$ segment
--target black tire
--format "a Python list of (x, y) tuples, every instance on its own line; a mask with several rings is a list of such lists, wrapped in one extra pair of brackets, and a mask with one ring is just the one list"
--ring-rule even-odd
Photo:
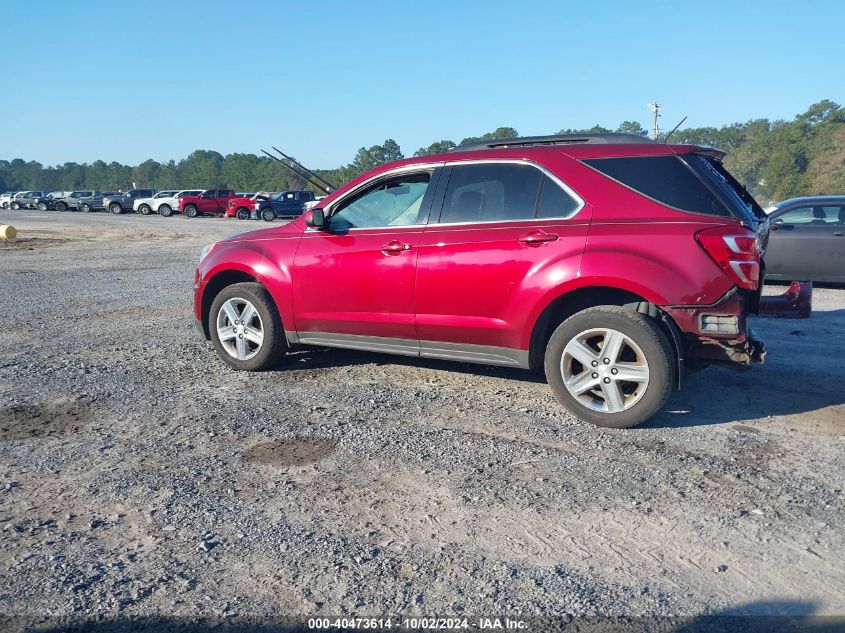
[(16, 202), (12, 202), (14, 203), (11, 203), (11, 209), (14, 210), (19, 210), (20, 208), (20, 204)]
[(166, 204), (163, 204), (159, 207), (158, 212), (162, 217), (171, 217), (173, 214), (173, 210), (171, 206)]
[(65, 211), (68, 209), (68, 205), (66, 203), (62, 202), (57, 202), (54, 208), (58, 211)]
[[(208, 318), (212, 343), (219, 357), (230, 366), (242, 371), (261, 371), (269, 369), (279, 364), (287, 350), (286, 338), (279, 313), (268, 291), (260, 283), (247, 282), (229, 285), (219, 292), (212, 303)], [(242, 298), (252, 303), (260, 316), (264, 331), (264, 343), (256, 355), (248, 360), (238, 360), (227, 352), (220, 341), (217, 329), (217, 317), (224, 303), (233, 298)]]
[(263, 209), (261, 212), (261, 218), (267, 222), (271, 222), (276, 219), (276, 212), (272, 209)]
[(47, 204), (42, 202), (41, 202), (37, 204), (37, 209), (41, 211), (46, 211), (47, 209)]
[(81, 212), (85, 213), (89, 213), (92, 210), (90, 206), (86, 203), (81, 203), (78, 208)]
[[(638, 425), (653, 417), (664, 405), (676, 380), (676, 360), (672, 346), (656, 322), (648, 316), (617, 306), (597, 306), (578, 312), (560, 324), (551, 337), (546, 348), (544, 367), (547, 380), (556, 397), (572, 414), (581, 419), (603, 427), (626, 428)], [(564, 351), (569, 342), (588, 330), (604, 328), (613, 329), (629, 338), (640, 348), (648, 367), (647, 386), (630, 407), (613, 413), (592, 408), (571, 394), (565, 385), (561, 369)], [(635, 383), (623, 383), (630, 389)]]
[(117, 203), (111, 203), (109, 206), (109, 211), (113, 214), (121, 214), (123, 213), (123, 209), (121, 205)]
[(187, 205), (184, 210), (184, 213), (187, 218), (196, 218), (198, 215), (198, 208), (194, 205)]
[(238, 220), (248, 220), (250, 216), (250, 213), (248, 209), (244, 207), (239, 207), (236, 212), (236, 216)]
[(150, 206), (146, 204), (141, 204), (138, 210), (140, 214), (145, 215), (150, 215), (151, 211), (151, 207)]

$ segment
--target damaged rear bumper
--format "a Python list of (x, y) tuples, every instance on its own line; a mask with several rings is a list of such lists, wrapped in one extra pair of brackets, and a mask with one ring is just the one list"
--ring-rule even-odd
[(713, 364), (725, 365), (737, 369), (746, 368), (752, 364), (764, 362), (766, 352), (764, 343), (747, 324), (747, 316), (752, 310), (749, 303), (756, 300), (756, 296), (744, 294), (734, 288), (715, 304), (704, 306), (663, 306), (662, 308), (673, 320), (680, 330), (683, 342), (685, 364), (690, 367)]

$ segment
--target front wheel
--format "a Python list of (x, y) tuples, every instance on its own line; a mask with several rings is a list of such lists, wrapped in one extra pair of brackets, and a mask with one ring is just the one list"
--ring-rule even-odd
[(233, 284), (223, 289), (214, 299), (209, 314), (209, 328), (213, 345), (221, 359), (236, 369), (248, 371), (261, 371), (277, 365), (286, 352), (286, 340), (279, 313), (268, 291), (259, 283), (250, 282)]
[(109, 211), (113, 214), (121, 214), (123, 213), (123, 209), (121, 205), (117, 203), (112, 203), (109, 207)]
[(249, 209), (242, 207), (237, 210), (236, 215), (237, 219), (242, 220), (248, 220), (250, 215)]
[(141, 204), (138, 210), (140, 214), (145, 215), (150, 215), (151, 211), (151, 207), (150, 206), (146, 204)]
[(564, 321), (551, 336), (545, 352), (545, 373), (551, 389), (562, 404), (577, 417), (600, 426), (616, 428), (627, 428), (643, 423), (656, 414), (666, 402), (675, 379), (674, 353), (668, 339), (650, 317), (618, 306), (598, 306), (581, 311)]
[(19, 210), (20, 208), (20, 204), (16, 202), (13, 202), (11, 205), (11, 209), (14, 210)]
[(42, 202), (39, 202), (37, 205), (37, 209), (41, 211), (46, 211), (47, 209), (47, 204)]
[(55, 206), (55, 210), (63, 212), (67, 210), (68, 206), (66, 203), (62, 202), (57, 202)]
[(189, 205), (185, 207), (184, 212), (186, 217), (191, 218), (196, 218), (198, 215), (198, 208), (194, 205)]
[(271, 222), (275, 219), (276, 215), (274, 209), (265, 209), (261, 211), (261, 216), (263, 220), (267, 222)]
[(84, 213), (88, 213), (92, 210), (91, 209), (90, 205), (83, 203), (79, 205), (79, 209)]
[(164, 204), (159, 207), (158, 211), (161, 216), (166, 217), (171, 217), (173, 214), (173, 210), (168, 204)]

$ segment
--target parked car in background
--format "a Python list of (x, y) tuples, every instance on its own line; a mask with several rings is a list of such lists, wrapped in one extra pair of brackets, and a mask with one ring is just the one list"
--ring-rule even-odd
[(133, 209), (133, 204), (136, 199), (141, 198), (151, 198), (157, 193), (157, 189), (146, 189), (132, 189), (120, 194), (108, 196), (104, 199), (103, 204), (108, 211), (114, 214), (120, 214)]
[(78, 210), (85, 213), (95, 211), (105, 210), (105, 201), (107, 198), (121, 196), (120, 192), (96, 192), (93, 196), (88, 198), (80, 199), (78, 203)]
[(82, 191), (64, 192), (59, 192), (65, 195), (51, 196), (49, 200), (42, 201), (46, 206), (57, 211), (78, 210), (79, 206), (81, 200), (91, 198), (100, 193), (92, 190), (80, 190)]
[(158, 213), (164, 217), (168, 217), (172, 216), (174, 212), (178, 211), (179, 205), (179, 201), (182, 197), (199, 195), (204, 190), (191, 189), (179, 190), (174, 194), (168, 197), (154, 199), (152, 205), (152, 211)]
[(200, 215), (221, 215), (225, 213), (229, 200), (235, 197), (235, 191), (226, 189), (212, 189), (204, 191), (200, 195), (182, 197), (179, 201), (179, 210), (184, 213), (187, 218), (194, 218)]
[(40, 191), (24, 191), (26, 192), (21, 192), (13, 196), (10, 201), (10, 208), (16, 210), (18, 209), (35, 208), (35, 203), (36, 199), (44, 196), (44, 193)]
[(228, 201), (227, 208), (224, 217), (230, 217), (234, 216), (241, 220), (255, 218), (256, 208), (260, 202), (267, 200), (274, 194), (271, 192), (258, 192), (245, 195), (236, 195), (236, 197)]
[(19, 192), (11, 191), (0, 194), (0, 208), (4, 209), (9, 208), (10, 202), (13, 196)]
[(845, 196), (815, 196), (786, 200), (766, 209), (771, 225), (771, 233), (766, 260), (766, 279), (796, 281), (845, 282)]
[(286, 190), (274, 195), (268, 200), (261, 202), (256, 208), (259, 217), (264, 220), (269, 222), (274, 220), (278, 217), (298, 217), (304, 212), (306, 203), (316, 200), (316, 195), (313, 191), (305, 190)]
[(149, 215), (152, 211), (153, 205), (155, 201), (167, 198), (170, 198), (178, 192), (178, 190), (165, 190), (157, 193), (153, 196), (149, 197), (139, 197), (134, 199), (132, 205), (132, 210), (143, 215)]
[(376, 167), (337, 190), (303, 216), (284, 226), (238, 235), (206, 247), (201, 253), (194, 285), (194, 314), (203, 335), (210, 339), (219, 357), (234, 368), (251, 371), (273, 367), (287, 351), (305, 344), (525, 368), (543, 368), (554, 396), (574, 415), (599, 425), (620, 428), (640, 424), (658, 412), (687, 370), (713, 363), (732, 365), (762, 362), (765, 348), (748, 327), (747, 317), (758, 309), (768, 225), (764, 211), (721, 164), (722, 152), (706, 147), (657, 143), (632, 135), (599, 134), (503, 139), (459, 147), (447, 154), (407, 159)]

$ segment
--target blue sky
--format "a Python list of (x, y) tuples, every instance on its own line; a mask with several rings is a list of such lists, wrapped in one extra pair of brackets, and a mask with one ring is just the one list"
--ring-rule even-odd
[(845, 3), (836, 1), (795, 2), (765, 1), (652, 2), (474, 1), (382, 2), (118, 1), (6, 0), (0, 16), (6, 34), (0, 72), (5, 97), (0, 100), (0, 158), (34, 159), (46, 164), (103, 160), (134, 164), (147, 159), (180, 159), (195, 149), (255, 153), (272, 143), (312, 167), (333, 167), (351, 161), (358, 148), (396, 138), (406, 155), (438, 139), (456, 140), (504, 126), (514, 126), (523, 136), (601, 124), (613, 128), (623, 120), (636, 120), (649, 127), (649, 101), (663, 104), (662, 126), (669, 128), (688, 115), (687, 126), (717, 125), (754, 118), (790, 118), (823, 98), (845, 103)]

